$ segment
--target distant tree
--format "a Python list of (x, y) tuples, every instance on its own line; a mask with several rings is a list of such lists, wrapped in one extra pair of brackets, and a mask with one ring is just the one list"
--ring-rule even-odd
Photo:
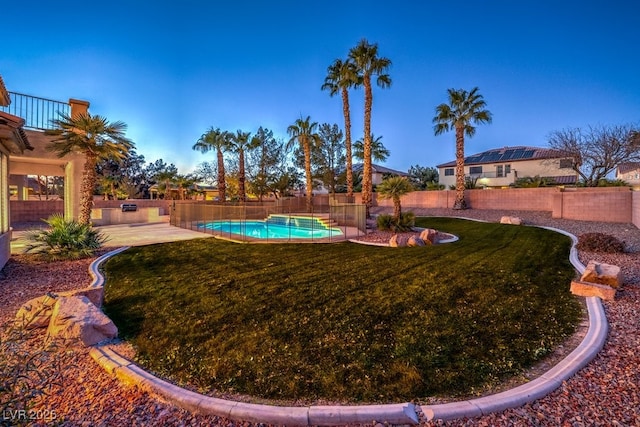
[(120, 121), (110, 122), (104, 117), (87, 113), (72, 117), (62, 113), (59, 118), (52, 121), (56, 129), (48, 132), (56, 136), (46, 148), (50, 151), (55, 152), (60, 158), (75, 152), (85, 155), (83, 178), (81, 184), (81, 196), (78, 220), (79, 224), (89, 224), (93, 202), (93, 196), (97, 179), (97, 172), (96, 168), (99, 161), (107, 158), (124, 159), (129, 151), (134, 148), (134, 144), (125, 137), (126, 124)]
[(393, 217), (397, 224), (399, 222), (402, 214), (401, 207), (401, 197), (415, 190), (407, 178), (398, 176), (393, 176), (383, 180), (377, 187), (375, 192), (382, 198), (392, 199), (394, 204), (394, 212)]
[(528, 176), (519, 178), (514, 182), (514, 187), (519, 188), (532, 188), (545, 187), (551, 185), (551, 181), (547, 178), (537, 175), (533, 177)]
[[(103, 177), (116, 177), (112, 193), (122, 194), (126, 197), (137, 198), (141, 198), (148, 197), (148, 191), (150, 184), (150, 176), (147, 172), (146, 164), (144, 156), (137, 154), (132, 148), (125, 158), (117, 160), (113, 159), (105, 159), (99, 162), (97, 166), (98, 179), (101, 181)], [(104, 194), (101, 188), (100, 192)]]
[(391, 65), (391, 60), (387, 58), (378, 56), (378, 48), (377, 44), (370, 44), (366, 39), (362, 39), (358, 44), (349, 51), (349, 60), (353, 62), (356, 68), (358, 75), (358, 81), (361, 81), (364, 88), (365, 95), (364, 100), (364, 125), (363, 164), (362, 201), (366, 208), (366, 217), (370, 218), (370, 209), (372, 202), (372, 194), (373, 190), (372, 179), (371, 136), (371, 113), (373, 100), (371, 78), (375, 76), (377, 85), (382, 88), (386, 88), (391, 86), (391, 79), (387, 72)]
[(329, 91), (332, 97), (340, 92), (342, 99), (345, 128), (345, 151), (347, 196), (352, 198), (353, 192), (352, 146), (351, 131), (351, 125), (349, 99), (348, 89), (356, 87), (361, 83), (355, 64), (350, 60), (345, 60), (337, 59), (327, 68), (327, 75), (321, 89)]
[(162, 189), (164, 195), (164, 199), (168, 200), (172, 199), (171, 192), (172, 188), (172, 184), (175, 180), (178, 175), (177, 170), (168, 169), (158, 172), (153, 178), (158, 182), (159, 190)]
[(173, 180), (177, 187), (181, 201), (187, 199), (194, 191), (193, 186), (199, 181), (199, 177), (193, 174), (177, 174)]
[(312, 154), (314, 159), (313, 163), (315, 166), (315, 175), (322, 181), (324, 186), (329, 189), (331, 193), (335, 193), (338, 182), (338, 178), (344, 169), (345, 161), (345, 144), (343, 138), (343, 134), (337, 124), (332, 124), (325, 123), (319, 126), (319, 135), (322, 142)]
[(252, 193), (256, 195), (261, 203), (265, 196), (271, 193), (277, 194), (276, 183), (279, 179), (282, 170), (281, 166), (285, 159), (285, 150), (283, 141), (275, 139), (271, 130), (260, 127), (252, 139), (251, 144), (252, 148), (248, 153), (247, 175)]
[(436, 114), (433, 119), (435, 135), (439, 135), (452, 129), (455, 129), (456, 141), (456, 198), (452, 209), (466, 209), (467, 205), (464, 194), (465, 186), (464, 163), (464, 136), (472, 137), (475, 133), (475, 127), (471, 124), (491, 123), (492, 119), (491, 113), (485, 109), (486, 103), (478, 92), (478, 88), (474, 87), (470, 92), (463, 90), (448, 89), (449, 104), (441, 104), (436, 107)]
[(415, 166), (411, 166), (408, 171), (409, 179), (413, 186), (417, 189), (421, 190), (425, 190), (431, 186), (438, 183), (439, 177), (438, 170), (433, 167), (423, 167), (416, 164)]
[(585, 186), (592, 187), (596, 186), (621, 164), (627, 162), (640, 161), (640, 140), (638, 128), (631, 125), (618, 125), (614, 126), (606, 126), (590, 127), (585, 130), (578, 128), (573, 128), (552, 132), (547, 142), (550, 148), (558, 151), (572, 160), (572, 169), (577, 172)]
[(287, 145), (288, 150), (296, 141), (303, 150), (305, 161), (306, 191), (307, 208), (310, 212), (312, 204), (312, 196), (313, 184), (311, 168), (311, 160), (312, 146), (321, 144), (321, 139), (316, 131), (318, 126), (317, 122), (311, 122), (310, 115), (306, 119), (298, 118), (296, 122), (288, 127), (287, 131), (291, 138)]
[(201, 181), (209, 185), (214, 185), (217, 181), (217, 164), (213, 162), (209, 162), (205, 161), (197, 165), (194, 171), (195, 174), (199, 177)]
[[(381, 163), (385, 162), (390, 155), (390, 151), (386, 148), (382, 142), (382, 136), (376, 137), (372, 134), (370, 137), (371, 144), (370, 148), (372, 161), (373, 160)], [(363, 139), (359, 139), (354, 145), (353, 156), (360, 160), (364, 160), (364, 143)]]
[(202, 135), (192, 147), (195, 150), (205, 153), (213, 149), (216, 149), (217, 159), (217, 177), (218, 197), (221, 202), (226, 202), (226, 196), (225, 167), (223, 152), (229, 148), (232, 135), (225, 131), (222, 131), (218, 128), (214, 129), (212, 126), (207, 132)]

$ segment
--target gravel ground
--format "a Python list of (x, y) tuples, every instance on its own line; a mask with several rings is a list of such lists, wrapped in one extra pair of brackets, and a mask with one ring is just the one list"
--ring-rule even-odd
[[(463, 216), (497, 222), (502, 215), (519, 216), (528, 224), (557, 227), (578, 235), (588, 232), (605, 232), (625, 241), (629, 253), (615, 255), (586, 253), (578, 254), (583, 264), (592, 259), (621, 266), (625, 272), (626, 284), (614, 302), (605, 302), (605, 309), (610, 326), (609, 338), (604, 348), (594, 360), (550, 395), (522, 407), (476, 418), (446, 422), (421, 422), (426, 426), (640, 426), (640, 303), (640, 231), (631, 224), (595, 223), (552, 219), (548, 213), (532, 212), (477, 211), (455, 211), (439, 209), (415, 209), (416, 215)], [(91, 359), (86, 349), (70, 347), (52, 352), (42, 360), (43, 367), (56, 366), (59, 377), (48, 385), (47, 394), (35, 399), (34, 418), (25, 424), (37, 426), (54, 425), (69, 426), (247, 426), (251, 424), (209, 416), (195, 415), (177, 408), (135, 388), (124, 386), (105, 372)], [(4, 339), (19, 306), (28, 299), (53, 291), (60, 291), (82, 287), (91, 283), (86, 269), (92, 260), (48, 264), (34, 261), (29, 255), (13, 255), (0, 277), (0, 322)], [(21, 340), (19, 351), (33, 353), (42, 348), (42, 333)], [(17, 420), (2, 414), (0, 425), (17, 425)], [(0, 358), (16, 357), (20, 352), (8, 354), (2, 347)], [(5, 400), (0, 393), (0, 403)]]

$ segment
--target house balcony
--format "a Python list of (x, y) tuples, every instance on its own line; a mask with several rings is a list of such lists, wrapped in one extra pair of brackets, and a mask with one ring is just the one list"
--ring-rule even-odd
[(81, 101), (69, 100), (69, 102), (58, 101), (14, 92), (8, 91), (10, 101), (8, 106), (0, 106), (0, 111), (19, 117), (26, 120), (22, 128), (36, 130), (46, 130), (54, 128), (53, 119), (60, 119), (60, 114), (70, 115), (74, 102), (85, 103), (88, 107), (88, 103)]

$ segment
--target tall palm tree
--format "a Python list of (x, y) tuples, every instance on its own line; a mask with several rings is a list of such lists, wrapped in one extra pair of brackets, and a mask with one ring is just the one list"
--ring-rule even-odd
[(90, 224), (91, 212), (93, 204), (93, 195), (97, 179), (97, 173), (96, 166), (100, 160), (109, 159), (120, 160), (125, 158), (130, 150), (134, 149), (134, 144), (124, 136), (127, 126), (124, 122), (118, 121), (109, 123), (105, 117), (88, 113), (72, 117), (62, 114), (51, 122), (58, 128), (49, 133), (57, 136), (46, 149), (56, 153), (60, 158), (74, 152), (82, 153), (85, 157), (78, 222), (82, 224)]
[(448, 89), (449, 104), (442, 103), (436, 107), (436, 115), (433, 119), (435, 135), (439, 135), (455, 128), (456, 142), (456, 198), (452, 209), (467, 209), (464, 193), (465, 187), (464, 164), (464, 138), (465, 134), (470, 137), (474, 136), (476, 128), (471, 124), (478, 124), (491, 123), (492, 119), (491, 112), (485, 109), (486, 105), (482, 95), (478, 93), (478, 86), (468, 92), (462, 89)]
[(239, 200), (241, 202), (246, 202), (246, 197), (245, 182), (246, 178), (245, 173), (245, 150), (253, 148), (250, 138), (251, 132), (242, 132), (241, 130), (237, 130), (236, 134), (231, 136), (231, 147), (238, 155), (238, 162)]
[(347, 195), (350, 199), (353, 195), (352, 145), (351, 140), (351, 126), (349, 96), (348, 92), (350, 88), (356, 87), (361, 83), (354, 63), (349, 60), (336, 59), (328, 68), (324, 83), (321, 87), (321, 90), (328, 90), (331, 97), (340, 92), (342, 98), (345, 127), (346, 172), (347, 190)]
[[(384, 145), (381, 140), (383, 136), (376, 137), (372, 134), (370, 138), (371, 144), (371, 156), (373, 161), (384, 162), (390, 156), (390, 152)], [(364, 158), (364, 143), (363, 139), (359, 139), (353, 146), (353, 157), (363, 160)]]
[(321, 144), (321, 139), (319, 135), (316, 131), (318, 124), (317, 122), (310, 122), (310, 115), (306, 119), (298, 118), (296, 122), (288, 127), (287, 131), (291, 138), (287, 144), (287, 150), (289, 150), (294, 143), (298, 142), (303, 150), (305, 159), (306, 192), (307, 208), (310, 212), (312, 203), (312, 192), (313, 186), (311, 168), (311, 158), (312, 146), (317, 146)]
[(391, 77), (386, 73), (391, 65), (391, 59), (378, 56), (378, 48), (377, 44), (370, 44), (366, 39), (362, 39), (358, 44), (349, 51), (349, 58), (355, 65), (365, 91), (364, 112), (363, 182), (362, 189), (362, 202), (366, 207), (366, 216), (370, 217), (370, 209), (372, 202), (371, 127), (372, 91), (371, 78), (376, 76), (376, 84), (382, 88), (388, 88), (391, 84)]
[(211, 128), (197, 140), (192, 149), (205, 153), (215, 148), (217, 155), (217, 177), (218, 197), (220, 201), (224, 203), (226, 200), (226, 189), (225, 174), (224, 157), (223, 152), (228, 149), (231, 140), (231, 136), (227, 131), (222, 131), (218, 128), (209, 127)]
[(398, 176), (393, 176), (382, 181), (377, 187), (377, 194), (382, 198), (392, 199), (394, 204), (394, 212), (393, 217), (397, 224), (399, 224), (401, 216), (401, 197), (415, 190), (407, 178)]

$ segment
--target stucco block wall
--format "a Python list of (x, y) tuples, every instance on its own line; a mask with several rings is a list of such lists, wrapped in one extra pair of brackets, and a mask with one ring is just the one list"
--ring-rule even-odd
[(562, 218), (576, 220), (627, 223), (632, 223), (632, 193), (629, 188), (612, 188), (610, 189), (580, 189), (580, 191), (566, 191), (562, 193)]
[[(160, 215), (168, 215), (172, 204), (174, 200), (162, 200), (140, 199), (118, 200), (105, 200), (94, 198), (94, 209), (107, 208), (118, 208), (119, 210), (121, 204), (136, 204), (140, 210), (140, 208), (145, 208), (158, 207), (160, 210)], [(182, 201), (176, 201), (176, 203), (180, 203)], [(188, 202), (193, 202), (193, 200), (189, 200)]]
[(45, 200), (41, 201), (37, 200), (20, 201), (11, 199), (10, 204), (11, 220), (12, 224), (23, 222), (36, 222), (49, 217), (55, 213), (64, 214), (64, 201), (60, 200)]
[(555, 188), (533, 188), (531, 189), (510, 189), (488, 190), (466, 190), (465, 195), (469, 206), (473, 209), (500, 210), (548, 211), (551, 211), (553, 206), (553, 194), (558, 192), (559, 190)]
[(634, 191), (632, 194), (632, 221), (635, 226), (639, 228), (640, 228), (640, 191)]

